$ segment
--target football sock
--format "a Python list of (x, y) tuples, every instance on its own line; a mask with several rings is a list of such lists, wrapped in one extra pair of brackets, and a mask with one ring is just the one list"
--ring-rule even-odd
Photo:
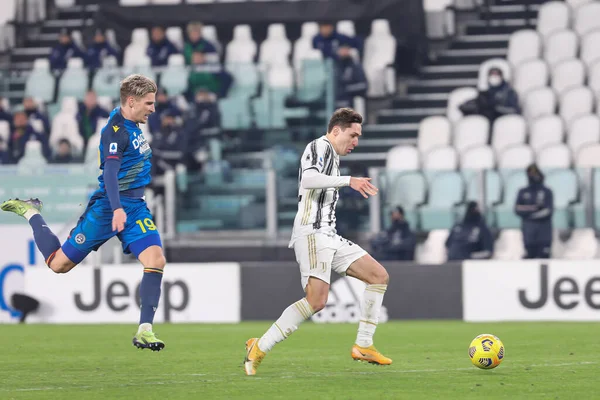
[(361, 305), (361, 314), (356, 342), (357, 345), (361, 347), (370, 347), (373, 343), (373, 337), (378, 323), (380, 310), (382, 305), (384, 295), (387, 288), (387, 284), (369, 284), (365, 289)]
[(291, 335), (295, 331), (298, 329), (298, 325), (311, 317), (315, 313), (305, 297), (285, 309), (279, 318), (267, 331), (259, 340), (258, 345), (259, 349), (265, 352), (271, 351), (275, 344), (282, 341)]
[(161, 291), (161, 284), (163, 273), (163, 269), (145, 267), (143, 277), (140, 286), (141, 309), (140, 320), (140, 324), (149, 323), (147, 324), (152, 324), (155, 313), (159, 302)]
[[(55, 253), (61, 246), (59, 240), (48, 227), (40, 214), (36, 212), (33, 215), (27, 216), (29, 223), (32, 228), (34, 236), (34, 240), (38, 248), (43, 255), (47, 264), (49, 264)], [(27, 210), (26, 215), (31, 211), (32, 210)]]

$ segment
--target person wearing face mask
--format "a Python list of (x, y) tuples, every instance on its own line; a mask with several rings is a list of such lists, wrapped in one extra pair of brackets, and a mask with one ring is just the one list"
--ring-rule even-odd
[(68, 60), (71, 58), (80, 58), (85, 59), (85, 52), (77, 46), (72, 40), (67, 28), (63, 28), (60, 33), (59, 38), (59, 43), (53, 48), (49, 58), (51, 70), (60, 71), (65, 70)]
[(476, 202), (472, 201), (468, 203), (464, 219), (453, 227), (446, 243), (449, 261), (456, 261), (472, 259), (490, 259), (493, 253), (493, 237), (482, 215)]
[(505, 81), (501, 69), (493, 67), (489, 70), (488, 77), (488, 89), (479, 93), (477, 98), (469, 100), (459, 106), (459, 108), (463, 115), (470, 115), (477, 114), (482, 115), (489, 119), (492, 123), (499, 117), (503, 115), (514, 114), (520, 114), (521, 112), (517, 94), (507, 81)]
[(176, 118), (178, 114), (172, 110), (167, 110), (161, 114), (161, 127), (159, 131), (153, 135), (153, 154), (156, 159), (155, 166), (153, 173), (157, 175), (162, 175), (165, 171), (173, 169), (186, 158), (186, 153), (188, 145), (186, 136), (183, 133), (181, 127)]
[(368, 86), (365, 73), (361, 64), (356, 62), (352, 56), (350, 46), (342, 46), (338, 51), (338, 61), (336, 65), (337, 88), (336, 93), (336, 107), (340, 108), (352, 106), (354, 97), (360, 96), (365, 98)]
[(404, 216), (404, 211), (403, 207), (399, 206), (392, 211), (391, 216), (392, 223), (390, 227), (387, 231), (383, 232), (371, 241), (371, 245), (373, 249), (376, 258), (384, 260), (389, 260), (410, 261), (414, 260), (414, 255), (416, 244), (416, 238)]
[(161, 128), (162, 122), (162, 117), (163, 113), (168, 112), (177, 117), (181, 116), (181, 112), (177, 106), (174, 101), (169, 98), (168, 94), (164, 88), (159, 88), (156, 95), (155, 112), (151, 114), (148, 118), (148, 126), (151, 133), (153, 135), (159, 132)]
[(41, 121), (43, 128), (43, 132), (40, 133), (50, 134), (50, 125), (48, 117), (43, 113), (39, 109), (34, 99), (30, 97), (25, 97), (23, 100), (23, 110), (26, 114), (30, 123), (33, 123), (33, 121), (37, 120)]
[[(192, 170), (199, 170), (208, 157), (207, 149), (214, 140), (217, 145), (221, 139), (222, 133), (220, 125), (221, 117), (220, 111), (218, 107), (216, 94), (205, 88), (200, 88), (195, 92), (194, 101), (185, 115), (185, 121), (183, 130), (188, 140), (188, 147), (191, 157), (188, 167)], [(213, 146), (213, 148), (218, 148), (221, 146)]]
[(10, 164), (11, 162), (10, 152), (9, 152), (7, 143), (4, 140), (2, 136), (0, 136), (0, 165), (5, 164)]
[(515, 212), (522, 220), (521, 226), (526, 254), (526, 258), (533, 259), (549, 258), (551, 253), (552, 235), (553, 195), (552, 191), (543, 184), (544, 176), (537, 165), (533, 164), (528, 167), (526, 171), (529, 184), (518, 192), (515, 207)]

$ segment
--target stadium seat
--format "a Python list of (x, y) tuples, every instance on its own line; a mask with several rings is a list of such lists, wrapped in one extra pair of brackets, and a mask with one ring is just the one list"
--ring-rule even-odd
[(441, 146), (431, 149), (424, 157), (424, 162), (423, 167), (427, 173), (431, 172), (435, 173), (440, 170), (455, 170), (458, 165), (458, 157), (455, 149), (450, 146)]
[(221, 42), (219, 41), (217, 31), (215, 26), (211, 25), (203, 25), (202, 30), (202, 37), (212, 43), (215, 47), (219, 55), (220, 56), (221, 56), (223, 51)]
[(97, 70), (92, 81), (92, 88), (98, 96), (107, 96), (113, 99), (118, 99), (120, 95), (119, 83), (122, 78), (121, 70), (115, 66), (116, 67), (108, 67), (104, 66)]
[(249, 103), (249, 99), (257, 93), (259, 82), (259, 73), (255, 63), (235, 63), (226, 65), (226, 68), (232, 75), (234, 79), (227, 98), (219, 100), (219, 107), (221, 111), (222, 121), (222, 127), (226, 129), (245, 129), (251, 126), (251, 116)]
[(105, 32), (106, 40), (113, 48), (120, 52), (121, 48), (117, 41), (115, 31), (112, 29), (107, 29)]
[(462, 87), (453, 90), (449, 95), (446, 114), (451, 123), (454, 123), (461, 119), (463, 115), (459, 108), (459, 106), (469, 100), (474, 99), (478, 96), (478, 90), (472, 87)]
[(53, 118), (51, 125), (51, 130), (49, 140), (49, 144), (52, 149), (56, 149), (61, 139), (67, 139), (71, 144), (75, 156), (81, 155), (83, 150), (83, 139), (80, 134), (79, 130), (79, 126), (76, 119), (77, 109), (77, 104), (74, 98), (70, 97), (66, 97), (62, 100), (60, 112)]
[(567, 143), (576, 159), (582, 147), (592, 144), (600, 144), (600, 118), (595, 115), (585, 115), (574, 119), (569, 127), (569, 133), (567, 139)]
[(418, 171), (411, 171), (399, 172), (391, 170), (386, 173), (388, 184), (387, 190), (385, 193), (386, 203), (390, 208), (401, 204), (405, 211), (405, 217), (409, 222), (413, 228), (419, 228), (419, 220), (417, 210), (418, 206), (425, 202), (427, 191), (427, 183), (422, 173)]
[(536, 156), (537, 165), (541, 168), (569, 168), (571, 164), (571, 152), (568, 146), (562, 143), (556, 143), (540, 149)]
[(571, 9), (565, 2), (559, 1), (551, 1), (541, 5), (538, 12), (537, 23), (537, 32), (543, 37), (547, 37), (554, 32), (568, 28), (570, 20)]
[(291, 52), (291, 44), (286, 35), (285, 26), (282, 24), (271, 24), (269, 26), (266, 40), (261, 43), (260, 47), (259, 62), (262, 67), (276, 63), (281, 63), (281, 60), (287, 62)]
[(256, 55), (257, 47), (252, 37), (251, 29), (249, 25), (237, 25), (234, 29), (233, 41), (229, 42), (226, 48), (226, 54), (225, 59), (226, 63), (248, 63), (253, 62)]
[(38, 98), (45, 102), (50, 102), (54, 99), (55, 83), (55, 79), (50, 70), (50, 65), (48, 59), (36, 59), (34, 62), (33, 69), (27, 78), (25, 86), (25, 96), (30, 97)]
[(308, 102), (318, 100), (322, 98), (324, 94), (327, 77), (326, 67), (320, 51), (316, 50), (313, 52), (315, 59), (305, 58), (302, 60), (297, 81), (297, 90), (296, 95), (299, 100)]
[(503, 229), (499, 234), (494, 246), (494, 252), (493, 259), (499, 260), (512, 261), (521, 260), (526, 255), (525, 251), (522, 232), (520, 229)]
[(279, 59), (274, 59), (273, 62), (278, 64), (271, 64), (267, 72), (266, 80), (260, 97), (253, 99), (251, 103), (255, 118), (256, 125), (261, 128), (282, 128), (286, 126), (285, 111), (285, 102), (287, 97), (292, 93), (294, 77), (292, 68), (287, 64), (287, 60)]
[(522, 62), (532, 59), (536, 59), (540, 57), (542, 48), (541, 40), (539, 34), (533, 30), (520, 30), (510, 35), (507, 59), (513, 68), (516, 68)]
[(590, 32), (600, 28), (600, 3), (593, 1), (579, 7), (574, 11), (574, 15), (573, 28), (579, 36), (583, 36)]
[(600, 30), (596, 31), (593, 31), (583, 36), (581, 43), (580, 58), (585, 64), (589, 68), (593, 65), (600, 60), (600, 49), (597, 44), (600, 39)]
[(588, 67), (588, 85), (596, 95), (596, 101), (600, 100), (598, 93), (600, 93), (600, 58), (597, 62), (593, 63), (592, 65)]
[(571, 10), (575, 10), (584, 5), (594, 0), (566, 0), (566, 4), (570, 6)]
[(547, 86), (549, 78), (549, 70), (547, 64), (542, 60), (537, 59), (533, 60), (525, 61), (517, 67), (514, 76), (513, 87), (517, 93), (521, 104), (523, 103), (525, 97), (530, 91)]
[(79, 58), (70, 58), (67, 64), (67, 67), (61, 77), (59, 82), (58, 93), (58, 101), (65, 97), (74, 97), (79, 100), (83, 100), (88, 89), (88, 73), (83, 64), (83, 60)]
[(571, 89), (562, 95), (560, 99), (560, 108), (559, 113), (565, 122), (567, 127), (575, 118), (592, 113), (594, 102), (594, 97), (592, 91), (587, 87), (582, 86), (580, 87)]
[(506, 115), (496, 119), (492, 128), (492, 139), (491, 144), (497, 155), (503, 152), (508, 147), (525, 143), (527, 126), (523, 117), (519, 115)]
[(427, 203), (419, 209), (419, 216), (421, 229), (428, 231), (435, 229), (451, 229), (456, 220), (456, 207), (465, 200), (464, 183), (461, 174), (455, 171), (439, 171), (430, 180), (427, 199)]
[(387, 152), (386, 167), (386, 171), (411, 171), (418, 170), (420, 166), (420, 156), (418, 150), (413, 146), (400, 145), (392, 148)]
[(315, 35), (317, 35), (319, 31), (318, 24), (315, 22), (303, 22), (301, 30), (301, 36), (295, 42), (293, 48), (293, 64), (296, 71), (300, 71), (302, 66), (302, 62), (308, 55), (308, 58), (313, 59), (312, 54), (315, 50), (312, 45), (312, 41)]
[(495, 155), (493, 149), (486, 144), (468, 149), (461, 154), (460, 161), (460, 168), (463, 170), (472, 170), (493, 169), (495, 166)]
[(174, 96), (184, 94), (188, 88), (188, 71), (185, 65), (184, 55), (179, 54), (174, 54), (168, 57), (168, 65), (162, 73), (160, 82), (162, 87), (165, 89), (170, 96)]
[(421, 245), (417, 247), (415, 254), (416, 261), (420, 264), (444, 264), (447, 260), (447, 252), (445, 244), (449, 234), (449, 229), (438, 229), (430, 231), (425, 242)]
[(417, 141), (420, 154), (425, 155), (434, 148), (441, 146), (446, 146), (450, 145), (451, 139), (451, 125), (447, 118), (440, 116), (431, 116), (425, 118), (420, 122)]
[(498, 169), (525, 169), (528, 165), (532, 164), (534, 160), (534, 156), (533, 152), (529, 146), (525, 144), (518, 145), (514, 145), (506, 148), (500, 153), (498, 160)]
[[(177, 26), (172, 26), (167, 28), (165, 33), (168, 40), (172, 42), (179, 51), (183, 51), (184, 45), (184, 40), (183, 33), (181, 28)], [(181, 0), (177, 0), (178, 2)], [(166, 0), (171, 1), (173, 0)], [(152, 1), (158, 1), (154, 0)], [(166, 1), (162, 0), (160, 1)]]
[(564, 94), (569, 90), (573, 88), (579, 87), (584, 85), (585, 77), (586, 73), (584, 64), (579, 59), (572, 59), (561, 62), (555, 66), (552, 72), (552, 87), (559, 98), (563, 94)]
[(43, 154), (42, 150), (42, 146), (40, 142), (36, 140), (31, 140), (26, 143), (23, 157), (19, 160), (18, 165), (18, 171), (19, 175), (24, 175), (37, 174), (41, 174), (47, 163), (46, 159)]
[(504, 176), (504, 188), (501, 202), (494, 209), (496, 227), (500, 229), (514, 228), (520, 228), (521, 224), (521, 219), (514, 212), (514, 207), (518, 192), (522, 188), (526, 187), (528, 183), (524, 167), (517, 170), (509, 170), (501, 171)]
[(556, 96), (551, 88), (546, 87), (544, 88), (534, 89), (526, 94), (523, 104), (523, 113), (527, 120), (531, 121), (542, 116), (554, 114), (556, 109)]
[(490, 128), (488, 119), (479, 115), (470, 115), (458, 121), (454, 130), (454, 138), (453, 143), (456, 150), (460, 154), (473, 147), (477, 147), (488, 144), (489, 139), (489, 134)]
[(570, 169), (558, 169), (556, 170), (550, 170), (545, 174), (544, 185), (551, 189), (553, 194), (553, 202), (554, 210), (552, 218), (554, 229), (567, 229), (585, 225), (585, 218), (583, 206), (579, 201), (579, 183), (577, 173)]
[(501, 58), (493, 58), (483, 62), (479, 67), (478, 78), (478, 90), (484, 91), (488, 89), (488, 76), (490, 68), (497, 68), (501, 70), (504, 78), (507, 82), (511, 82), (513, 75), (513, 71), (511, 66), (505, 59)]
[(336, 30), (337, 32), (345, 35), (351, 37), (355, 37), (356, 35), (354, 22), (349, 20), (341, 20), (343, 21), (338, 21), (336, 25)]
[(175, 5), (180, 4), (184, 2), (184, 0), (150, 0), (151, 4), (158, 5)]
[(129, 67), (123, 69), (124, 75), (131, 73), (138, 73), (143, 75), (155, 81), (157, 80), (157, 74), (151, 65), (151, 61), (150, 57), (145, 54), (138, 57), (133, 65)]
[[(382, 19), (372, 21), (371, 30), (371, 34), (367, 37), (364, 47), (364, 59), (363, 66), (368, 82), (368, 96), (373, 97), (380, 97), (391, 93), (392, 89), (386, 84), (387, 70), (389, 66), (393, 66), (396, 55), (396, 40), (390, 31), (389, 21)], [(394, 74), (394, 82), (395, 80), (395, 72)]]
[(9, 142), (10, 132), (10, 124), (9, 122), (4, 120), (0, 120), (0, 139), (4, 140), (4, 144)]
[(573, 260), (591, 260), (595, 258), (598, 251), (598, 241), (595, 234), (594, 229), (588, 228), (574, 229), (571, 236), (565, 244), (563, 256), (564, 259)]
[(558, 31), (550, 35), (545, 41), (544, 58), (551, 68), (563, 61), (573, 59), (577, 57), (579, 41), (576, 33), (570, 30), (561, 30), (563, 31)]
[[(588, 168), (592, 167), (595, 168), (600, 167), (600, 144), (593, 144), (584, 146), (580, 149), (575, 158), (576, 166), (582, 168)], [(600, 184), (595, 186), (600, 189)], [(600, 197), (595, 197), (599, 199)]]
[(530, 126), (529, 144), (536, 153), (541, 149), (549, 145), (563, 143), (564, 133), (563, 120), (557, 115), (549, 115), (547, 116), (541, 117), (533, 121)]

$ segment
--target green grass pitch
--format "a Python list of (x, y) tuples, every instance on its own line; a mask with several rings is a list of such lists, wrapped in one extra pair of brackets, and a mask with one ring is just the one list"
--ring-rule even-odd
[[(493, 323), (480, 324), (445, 321), (406, 321), (381, 324), (377, 330), (375, 345), (395, 362), (390, 366), (376, 366), (351, 360), (349, 352), (357, 331), (355, 324), (304, 324), (297, 332), (267, 355), (256, 376), (245, 377), (242, 366), (245, 339), (262, 334), (271, 323), (266, 322), (231, 325), (155, 325), (155, 331), (166, 343), (166, 349), (158, 353), (136, 349), (130, 344), (136, 326), (115, 325), (75, 326), (22, 325), (0, 325), (2, 348), (0, 355), (0, 399), (236, 399), (512, 399), (585, 399), (600, 398), (599, 325), (594, 323)], [(471, 365), (467, 352), (470, 341), (480, 333), (491, 333), (500, 337), (506, 346), (506, 359), (495, 370), (480, 370)]]

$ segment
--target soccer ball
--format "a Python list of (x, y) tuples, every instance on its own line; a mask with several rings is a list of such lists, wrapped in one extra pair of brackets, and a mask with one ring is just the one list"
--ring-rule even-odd
[(505, 355), (505, 349), (503, 344), (499, 338), (490, 334), (483, 334), (476, 337), (471, 343), (468, 350), (468, 353), (472, 363), (477, 367), (483, 369), (492, 369), (500, 365)]

